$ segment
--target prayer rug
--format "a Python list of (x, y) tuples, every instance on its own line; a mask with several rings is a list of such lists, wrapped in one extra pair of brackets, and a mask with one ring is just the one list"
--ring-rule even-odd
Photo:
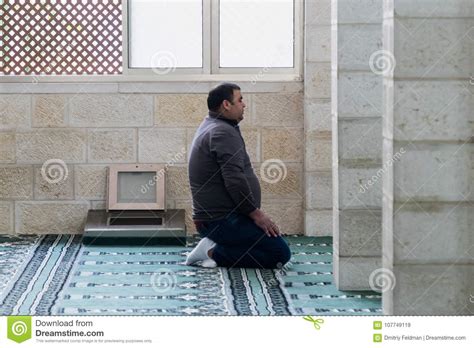
[(381, 294), (370, 291), (338, 291), (334, 284), (332, 270), (332, 237), (285, 236), (292, 251), (291, 261), (284, 268), (275, 270), (230, 268), (206, 268), (186, 266), (184, 260), (199, 238), (188, 238), (188, 246), (124, 246), (82, 245), (80, 235), (44, 235), (40, 236), (0, 236), (0, 315), (330, 315), (381, 315)]

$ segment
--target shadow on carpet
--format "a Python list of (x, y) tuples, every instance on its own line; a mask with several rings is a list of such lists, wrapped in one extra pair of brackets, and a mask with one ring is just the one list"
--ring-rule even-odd
[(0, 315), (381, 315), (381, 296), (378, 292), (362, 291), (338, 291), (333, 283), (332, 266), (332, 237), (285, 236), (292, 251), (291, 261), (282, 269), (268, 270), (233, 268), (220, 268), (208, 269), (183, 265), (186, 255), (197, 242), (198, 238), (188, 238), (187, 247), (177, 246), (112, 246), (82, 245), (80, 235), (47, 235), (43, 236), (0, 236)]

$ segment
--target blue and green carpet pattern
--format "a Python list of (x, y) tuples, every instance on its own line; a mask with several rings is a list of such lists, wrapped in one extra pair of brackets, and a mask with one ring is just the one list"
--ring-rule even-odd
[(197, 242), (198, 238), (188, 238), (188, 246), (121, 246), (83, 245), (79, 235), (45, 235), (16, 237), (0, 236), (0, 315), (381, 315), (381, 294), (369, 291), (338, 291), (333, 282), (332, 267), (332, 239), (328, 237), (285, 236), (292, 251), (292, 259), (284, 268), (274, 270), (231, 268), (206, 268), (186, 266), (184, 262), (187, 254)]

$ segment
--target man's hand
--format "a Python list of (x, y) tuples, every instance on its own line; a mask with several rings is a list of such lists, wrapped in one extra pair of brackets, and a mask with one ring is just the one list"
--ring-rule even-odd
[(256, 224), (258, 226), (270, 237), (276, 237), (280, 235), (281, 234), (278, 227), (264, 212), (257, 208), (257, 209), (250, 213), (249, 216)]

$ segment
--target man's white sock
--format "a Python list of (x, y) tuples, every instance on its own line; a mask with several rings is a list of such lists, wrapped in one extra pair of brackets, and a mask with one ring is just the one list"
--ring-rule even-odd
[(217, 265), (215, 261), (213, 259), (209, 258), (207, 259), (202, 261), (201, 266), (204, 268), (213, 268), (217, 267)]
[(207, 254), (209, 250), (213, 248), (216, 244), (216, 243), (209, 239), (210, 238), (204, 237), (191, 252), (187, 257), (185, 264), (187, 265), (191, 265), (199, 261), (203, 261), (208, 259), (212, 260)]

